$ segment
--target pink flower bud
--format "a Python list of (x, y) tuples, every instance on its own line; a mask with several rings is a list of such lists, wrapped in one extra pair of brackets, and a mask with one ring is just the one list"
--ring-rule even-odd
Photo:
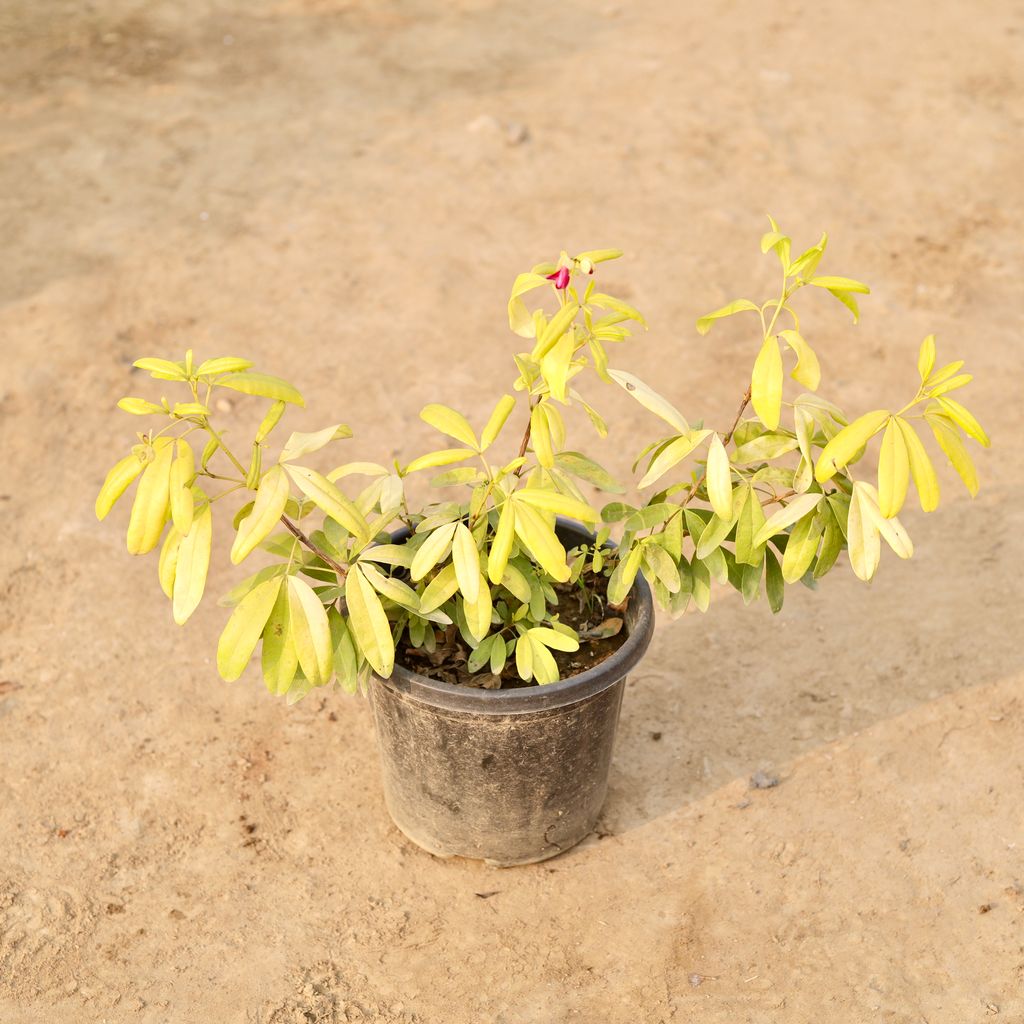
[(566, 267), (560, 267), (556, 272), (547, 276), (547, 279), (555, 282), (556, 289), (563, 290), (567, 287), (570, 279), (570, 270)]

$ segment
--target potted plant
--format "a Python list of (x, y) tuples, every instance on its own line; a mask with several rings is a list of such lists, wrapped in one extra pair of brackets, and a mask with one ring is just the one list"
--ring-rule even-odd
[[(216, 507), (233, 494), (251, 498), (234, 513), (230, 561), (240, 564), (258, 549), (271, 559), (223, 598), (231, 610), (216, 653), (223, 679), (237, 680), (258, 649), (265, 686), (291, 702), (328, 683), (372, 697), (389, 809), (399, 827), (418, 844), (439, 855), (466, 855), (505, 865), (545, 859), (573, 845), (591, 830), (604, 798), (624, 679), (644, 654), (653, 630), (653, 600), (675, 618), (691, 606), (706, 612), (713, 579), (780, 611), (787, 582), (813, 585), (833, 568), (844, 550), (857, 577), (871, 580), (884, 542), (902, 559), (912, 555), (912, 543), (897, 517), (912, 482), (925, 512), (939, 503), (939, 481), (920, 436), (929, 430), (973, 496), (979, 483), (963, 438), (990, 443), (977, 420), (951, 394), (972, 380), (957, 361), (937, 368), (934, 337), (924, 339), (906, 405), (850, 417), (818, 393), (820, 366), (792, 305), (798, 292), (832, 295), (857, 318), (862, 282), (817, 272), (828, 238), (796, 256), (774, 220), (760, 247), (780, 264), (778, 293), (763, 302), (738, 299), (696, 321), (702, 335), (724, 316), (749, 315), (758, 344), (751, 375), (733, 422), (723, 430), (692, 423), (677, 406), (629, 372), (609, 367), (609, 352), (646, 324), (637, 309), (595, 287), (601, 264), (622, 255), (616, 250), (591, 251), (536, 266), (515, 278), (508, 308), (509, 323), (525, 349), (514, 356), (517, 373), (485, 423), (475, 425), (447, 405), (429, 404), (420, 415), (444, 437), (442, 446), (401, 466), (351, 460), (324, 474), (309, 465), (311, 455), (352, 434), (343, 423), (289, 436), (275, 460), (266, 456), (270, 438), (289, 405), (304, 404), (296, 388), (238, 358), (141, 359), (134, 365), (176, 388), (182, 400), (123, 398), (125, 412), (159, 419), (108, 475), (95, 504), (100, 519), (137, 479), (127, 530), (130, 554), (159, 550), (158, 577), (179, 625), (188, 620), (204, 595)], [(585, 394), (601, 382), (623, 388), (653, 415), (636, 463), (643, 502), (626, 503), (624, 486), (567, 440), (563, 409), (581, 406), (602, 438), (608, 428)], [(272, 403), (246, 450), (233, 449), (215, 422), (212, 400), (224, 388)], [(409, 502), (406, 481), (425, 472), (441, 493), (427, 505)], [(868, 444), (881, 434), (877, 464), (864, 468)], [(800, 393), (784, 400), (786, 363)]]

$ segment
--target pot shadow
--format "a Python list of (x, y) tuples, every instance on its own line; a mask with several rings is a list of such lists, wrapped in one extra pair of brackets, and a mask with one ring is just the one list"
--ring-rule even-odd
[(649, 654), (627, 682), (607, 800), (596, 830), (601, 837), (635, 829), (737, 779), (762, 770), (786, 783), (786, 764), (800, 755), (951, 692), (1014, 673), (1024, 667), (1024, 653), (1009, 620), (1024, 598), (1019, 566), (1024, 563), (1018, 506), (992, 496), (986, 506), (958, 503), (947, 510), (946, 530), (925, 532), (937, 520), (908, 516), (922, 543), (912, 562), (901, 563), (886, 549), (878, 576), (868, 589), (841, 566), (812, 593), (802, 586), (788, 587), (782, 614), (772, 617), (763, 599), (746, 608), (736, 592), (716, 591), (708, 615), (688, 614), (674, 623), (661, 614)]

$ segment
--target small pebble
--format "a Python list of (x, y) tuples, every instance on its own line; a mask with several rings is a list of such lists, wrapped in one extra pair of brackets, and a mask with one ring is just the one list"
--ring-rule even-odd
[(694, 988), (699, 987), (704, 980), (703, 976), (697, 973), (691, 973), (688, 977), (689, 984)]
[(775, 773), (759, 770), (750, 777), (750, 787), (754, 789), (766, 789), (773, 788), (779, 785), (780, 779)]

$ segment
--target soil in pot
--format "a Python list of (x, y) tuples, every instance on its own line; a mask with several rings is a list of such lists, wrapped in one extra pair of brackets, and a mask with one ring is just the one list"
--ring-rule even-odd
[[(560, 621), (574, 629), (580, 637), (580, 649), (575, 652), (552, 651), (562, 680), (591, 669), (608, 658), (625, 643), (628, 635), (624, 625), (625, 605), (609, 606), (607, 599), (607, 577), (587, 570), (576, 583), (553, 584), (559, 599), (557, 613)], [(508, 660), (500, 675), (493, 675), (485, 669), (470, 673), (467, 663), (471, 650), (455, 625), (435, 631), (435, 644), (433, 652), (402, 643), (397, 652), (397, 661), (419, 674), (448, 683), (486, 689), (506, 689), (537, 686), (534, 681), (524, 682), (517, 673), (514, 658)]]

